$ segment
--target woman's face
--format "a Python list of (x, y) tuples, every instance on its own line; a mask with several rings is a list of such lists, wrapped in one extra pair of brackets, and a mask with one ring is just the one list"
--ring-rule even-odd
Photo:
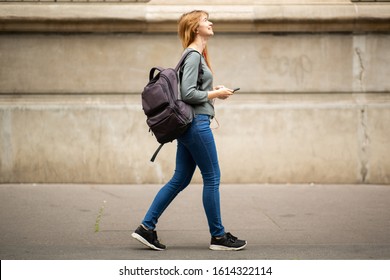
[(201, 16), (201, 17), (197, 31), (200, 36), (204, 36), (208, 37), (214, 35), (213, 28), (212, 30), (213, 23), (209, 21), (208, 16), (205, 14)]

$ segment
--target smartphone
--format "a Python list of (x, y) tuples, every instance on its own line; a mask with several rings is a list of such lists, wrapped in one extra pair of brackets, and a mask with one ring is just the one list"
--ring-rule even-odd
[(233, 88), (233, 93), (241, 89), (239, 88), (235, 88), (234, 90)]

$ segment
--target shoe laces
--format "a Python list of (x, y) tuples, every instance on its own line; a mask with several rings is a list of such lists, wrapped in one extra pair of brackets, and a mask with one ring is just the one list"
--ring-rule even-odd
[(232, 242), (234, 243), (237, 239), (238, 241), (238, 238), (234, 236), (229, 232), (226, 233), (226, 238)]

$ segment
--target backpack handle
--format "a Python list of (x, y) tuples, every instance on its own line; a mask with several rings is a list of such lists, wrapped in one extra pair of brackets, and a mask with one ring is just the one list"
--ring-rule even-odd
[(149, 77), (149, 81), (151, 81), (154, 77), (154, 73), (157, 69), (159, 72), (162, 72), (164, 69), (160, 67), (154, 67), (150, 70)]
[[(183, 54), (176, 67), (175, 66), (175, 71), (178, 72), (178, 71), (182, 65), (184, 61), (189, 54), (193, 52), (198, 52), (195, 50), (189, 50), (189, 51)], [(155, 72), (157, 69), (160, 73), (161, 72), (165, 69), (161, 67), (154, 67), (150, 70), (149, 77), (149, 81), (150, 81), (154, 78), (155, 74)], [(201, 63), (200, 64), (201, 66)]]

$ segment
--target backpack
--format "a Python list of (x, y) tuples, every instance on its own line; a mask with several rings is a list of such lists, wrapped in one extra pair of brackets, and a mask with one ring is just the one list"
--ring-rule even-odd
[[(142, 104), (143, 110), (147, 118), (146, 122), (150, 130), (160, 144), (151, 159), (153, 163), (157, 155), (165, 143), (171, 142), (184, 133), (192, 122), (194, 114), (192, 106), (179, 99), (180, 97), (179, 83), (182, 75), (182, 71), (181, 67), (188, 55), (196, 50), (190, 50), (183, 54), (183, 55), (175, 68), (169, 68), (165, 69), (161, 67), (154, 67), (150, 70), (148, 83), (144, 88), (142, 95)], [(202, 68), (200, 59), (197, 86), (199, 87), (201, 83)], [(160, 71), (155, 75), (156, 70)], [(178, 75), (179, 70), (180, 74)]]

